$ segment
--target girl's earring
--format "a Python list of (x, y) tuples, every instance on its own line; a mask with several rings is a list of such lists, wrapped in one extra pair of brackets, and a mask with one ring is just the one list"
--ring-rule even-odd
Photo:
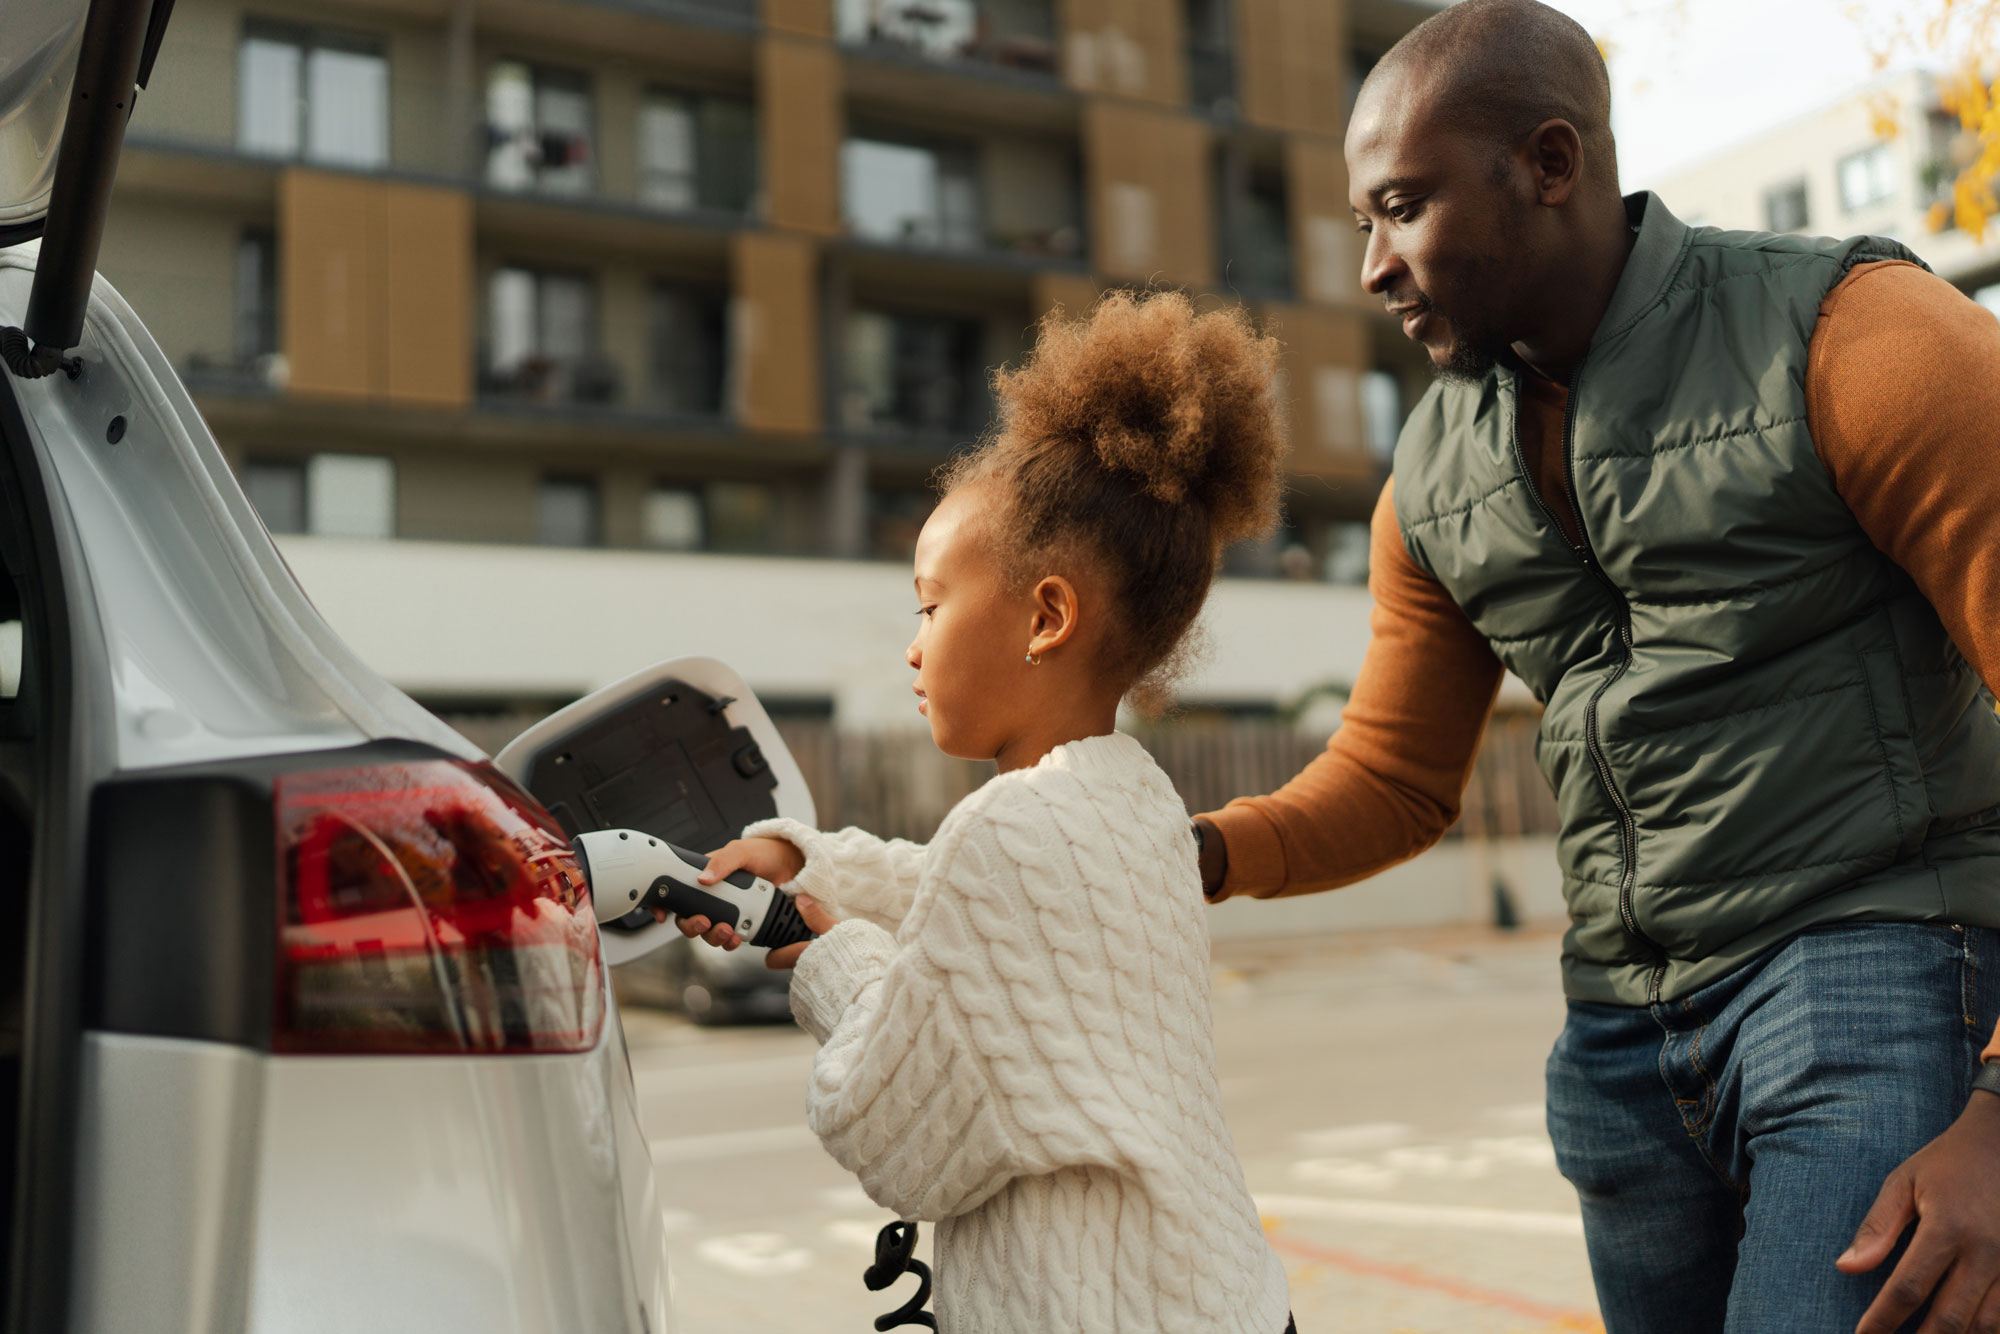
[(1041, 660), (1039, 656), (1030, 653), (1025, 656), (1026, 663), (1031, 666), (1039, 664)]

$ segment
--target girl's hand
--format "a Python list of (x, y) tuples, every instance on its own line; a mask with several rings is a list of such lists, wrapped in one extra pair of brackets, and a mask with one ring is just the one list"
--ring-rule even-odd
[[(823, 935), (838, 923), (809, 895), (801, 894), (794, 897), (794, 903), (806, 925), (817, 935)], [(771, 951), (767, 957), (767, 967), (780, 970), (792, 968), (813, 942), (807, 941)]]
[[(738, 839), (709, 854), (709, 865), (698, 878), (698, 883), (708, 887), (739, 870), (746, 870), (776, 885), (788, 884), (804, 866), (805, 855), (788, 841), (772, 838)], [(724, 924), (712, 924), (705, 915), (677, 918), (677, 926), (685, 937), (698, 937), (719, 948), (734, 950), (742, 943), (734, 929)]]

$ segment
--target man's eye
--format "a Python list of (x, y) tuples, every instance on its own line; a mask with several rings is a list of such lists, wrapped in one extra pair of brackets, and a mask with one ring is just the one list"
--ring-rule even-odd
[(1393, 220), (1397, 222), (1405, 222), (1414, 216), (1415, 206), (1407, 203), (1398, 203), (1387, 206), (1384, 211)]

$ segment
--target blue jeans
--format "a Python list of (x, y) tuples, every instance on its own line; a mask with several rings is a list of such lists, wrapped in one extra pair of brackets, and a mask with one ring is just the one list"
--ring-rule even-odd
[(1812, 929), (1689, 997), (1644, 1008), (1573, 1002), (1547, 1067), (1547, 1116), (1559, 1167), (1579, 1191), (1593, 1276), (1608, 1334), (1851, 1334), (1897, 1257), (1865, 1276), (1844, 1276), (1834, 1268), (1889, 1172), (1953, 1123), (1967, 1101), (1978, 1058), (2000, 1012), (2000, 932), (1939, 924), (1858, 923)]

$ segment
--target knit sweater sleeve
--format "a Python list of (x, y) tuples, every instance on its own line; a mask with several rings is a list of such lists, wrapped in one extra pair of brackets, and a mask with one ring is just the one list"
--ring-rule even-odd
[(1024, 1041), (1009, 1014), (1005, 958), (1023, 947), (1012, 921), (1020, 910), (1021, 870), (1000, 848), (975, 799), (955, 812), (933, 845), (917, 896), (898, 938), (869, 922), (845, 921), (805, 950), (792, 982), (792, 1007), (798, 1022), (822, 1042), (807, 1088), (808, 1122), (835, 1159), (856, 1175), (872, 1199), (907, 1218), (936, 1220), (973, 1210), (1016, 1177), (1038, 1170), (1039, 1155), (1020, 1151), (1024, 1138), (999, 1090), (992, 1064)]
[(786, 889), (792, 893), (806, 893), (827, 907), (836, 918), (866, 920), (892, 932), (900, 926), (916, 895), (927, 852), (927, 846), (900, 839), (885, 840), (854, 827), (824, 833), (793, 819), (779, 818), (758, 822), (744, 829), (743, 837), (770, 837), (790, 842), (805, 855), (806, 864)]

